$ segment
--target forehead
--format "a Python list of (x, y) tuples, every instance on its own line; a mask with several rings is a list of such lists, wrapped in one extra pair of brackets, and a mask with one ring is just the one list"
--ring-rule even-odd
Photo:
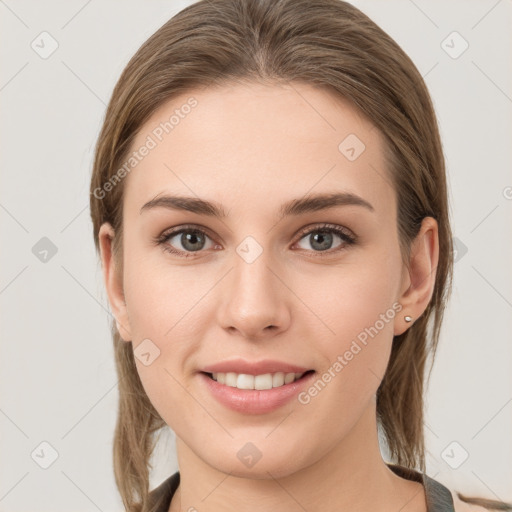
[(132, 144), (130, 154), (137, 153), (131, 160), (132, 166), (125, 183), (125, 207), (138, 208), (158, 194), (171, 192), (213, 199), (233, 207), (247, 211), (254, 207), (264, 211), (291, 198), (302, 196), (309, 192), (350, 191), (365, 198), (381, 213), (390, 208), (394, 195), (385, 165), (383, 139), (379, 131), (345, 100), (325, 90), (306, 84), (294, 83), (284, 85), (238, 84), (196, 89), (173, 98), (162, 105), (140, 129)]

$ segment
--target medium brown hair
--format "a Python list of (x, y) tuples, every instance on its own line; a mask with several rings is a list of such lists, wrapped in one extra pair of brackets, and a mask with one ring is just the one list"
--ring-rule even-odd
[[(397, 226), (403, 260), (407, 265), (410, 246), (426, 216), (431, 216), (438, 222), (439, 258), (433, 295), (424, 313), (401, 335), (395, 336), (388, 366), (377, 393), (377, 416), (393, 462), (425, 472), (423, 393), (427, 356), (434, 358), (445, 307), (452, 285), (453, 255), (444, 157), (435, 112), (424, 81), (411, 60), (393, 39), (357, 8), (340, 0), (203, 0), (189, 6), (170, 19), (143, 44), (125, 67), (114, 89), (96, 147), (91, 184), (90, 204), (95, 244), (99, 252), (98, 232), (102, 223), (109, 222), (114, 229), (113, 251), (117, 269), (122, 277), (122, 210), (124, 185), (122, 180), (106, 193), (104, 185), (112, 180), (132, 149), (131, 144), (141, 127), (156, 110), (173, 97), (196, 88), (245, 81), (258, 81), (269, 85), (294, 81), (314, 85), (346, 99), (378, 128), (385, 140), (388, 174), (397, 194)], [(166, 425), (144, 391), (135, 366), (132, 344), (123, 341), (112, 321), (112, 332), (119, 383), (119, 405), (113, 450), (116, 484), (128, 512), (147, 512), (148, 504), (150, 459), (157, 441), (157, 433)], [(464, 501), (502, 510), (512, 510), (512, 506), (495, 501), (458, 495)]]

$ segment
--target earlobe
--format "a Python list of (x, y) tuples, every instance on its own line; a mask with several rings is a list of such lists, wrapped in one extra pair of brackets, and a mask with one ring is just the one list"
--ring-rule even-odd
[(112, 251), (112, 245), (115, 235), (114, 228), (108, 223), (104, 223), (100, 228), (98, 236), (101, 255), (102, 270), (104, 282), (112, 312), (116, 320), (116, 326), (121, 336), (124, 341), (131, 341), (131, 335), (126, 305), (124, 297), (122, 278), (121, 272), (117, 269), (115, 258)]
[[(404, 268), (404, 277), (407, 288), (401, 287), (403, 291), (399, 299), (402, 306), (402, 313), (395, 323), (395, 335), (400, 335), (419, 317), (427, 307), (434, 291), (439, 254), (438, 228), (437, 221), (431, 217), (424, 217), (420, 230), (412, 244), (410, 257), (409, 268)], [(406, 316), (411, 317), (410, 321), (405, 320)]]

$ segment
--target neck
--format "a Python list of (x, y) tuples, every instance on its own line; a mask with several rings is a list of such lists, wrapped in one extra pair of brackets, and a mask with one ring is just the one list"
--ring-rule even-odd
[(283, 512), (295, 512), (300, 509), (309, 511), (354, 510), (373, 512), (378, 503), (380, 511), (426, 512), (425, 492), (421, 484), (401, 478), (388, 468), (380, 453), (375, 411), (375, 402), (373, 399), (360, 419), (343, 439), (312, 463), (290, 473), (281, 467), (273, 471), (271, 467), (257, 478), (249, 470), (247, 475), (237, 476), (221, 471), (204, 462), (177, 436), (176, 443), (180, 473), (180, 484), (173, 498), (169, 512), (196, 510), (207, 512), (255, 512), (263, 510), (279, 510)]

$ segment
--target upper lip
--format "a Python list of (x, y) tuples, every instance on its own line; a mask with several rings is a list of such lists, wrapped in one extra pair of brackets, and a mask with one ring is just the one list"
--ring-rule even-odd
[(281, 372), (286, 373), (303, 373), (311, 369), (298, 366), (285, 362), (274, 360), (263, 360), (255, 362), (247, 361), (239, 358), (226, 361), (222, 361), (211, 365), (205, 366), (201, 371), (208, 373), (224, 373), (233, 372), (239, 374), (258, 375)]

